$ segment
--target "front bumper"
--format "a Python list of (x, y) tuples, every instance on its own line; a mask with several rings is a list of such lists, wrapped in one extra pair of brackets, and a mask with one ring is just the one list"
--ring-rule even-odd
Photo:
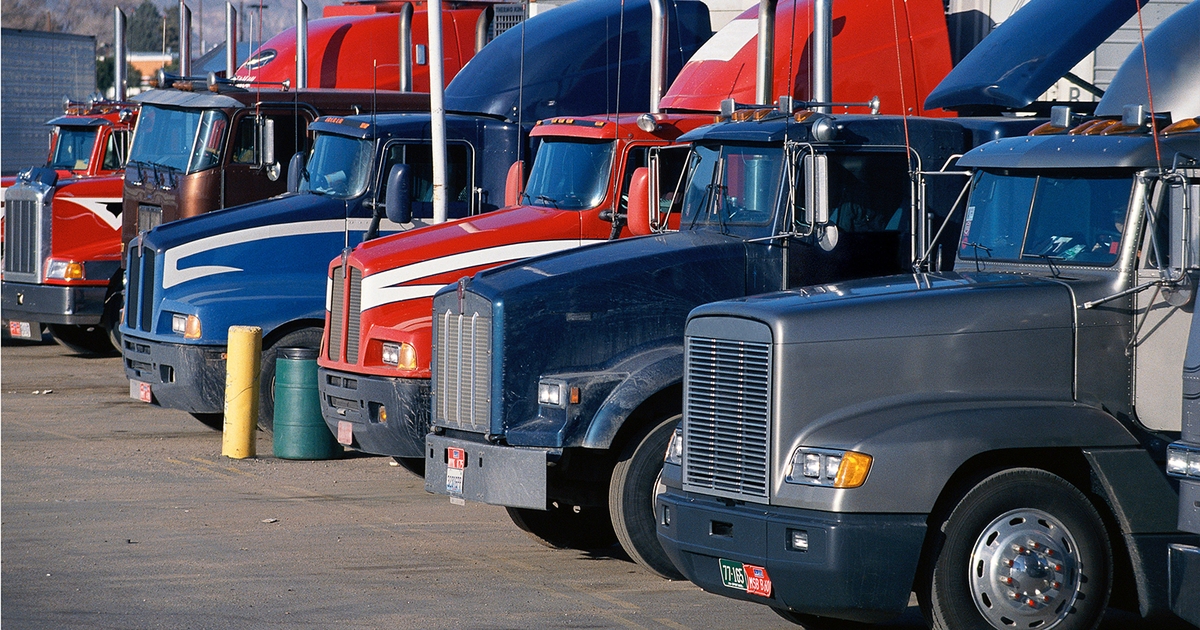
[(125, 373), (130, 380), (150, 384), (153, 403), (166, 408), (178, 409), (192, 413), (223, 413), (226, 371), (225, 358), (226, 346), (193, 345), (158, 342), (125, 334), (122, 339), (122, 351)]
[[(504, 446), (430, 434), (426, 438), (425, 487), (427, 492), (503, 506), (544, 510), (548, 508), (547, 489), (547, 469), (550, 462), (557, 460), (562, 451), (558, 449)], [(465, 457), (461, 477), (448, 473), (447, 448), (463, 449)]]
[(370, 453), (406, 458), (425, 458), (425, 441), (430, 429), (430, 379), (411, 379), (371, 376), (319, 368), (318, 375), (322, 415), (333, 435), (341, 436), (339, 429), (342, 423), (349, 423), (352, 433), (350, 447)]
[[(1195, 595), (1200, 592), (1200, 548), (1192, 544), (1171, 544), (1168, 549), (1169, 567), (1169, 586), (1170, 606), (1173, 612), (1190, 623), (1200, 626), (1200, 598)], [(1200, 533), (1200, 483), (1183, 479), (1180, 483), (1180, 504), (1179, 527), (1184, 531)]]
[[(688, 579), (710, 592), (806, 614), (874, 623), (899, 615), (906, 609), (926, 531), (926, 515), (914, 514), (851, 514), (747, 504), (726, 505), (709, 497), (682, 495), (672, 490), (656, 499), (657, 533), (665, 552)], [(771, 592), (767, 597), (726, 586), (722, 579), (722, 561), (764, 567), (771, 582)], [(793, 531), (807, 532), (808, 551), (792, 550), (789, 543)]]
[(0, 284), (1, 304), (5, 321), (28, 321), (34, 323), (94, 326), (100, 324), (107, 286), (71, 286), (22, 283), (4, 281)]

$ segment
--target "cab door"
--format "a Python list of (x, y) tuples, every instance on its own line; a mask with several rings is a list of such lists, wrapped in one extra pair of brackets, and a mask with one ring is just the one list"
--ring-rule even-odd
[[(309, 111), (275, 110), (264, 109), (258, 112), (248, 109), (239, 112), (233, 121), (228, 153), (222, 177), (222, 207), (232, 207), (282, 194), (287, 188), (286, 166), (292, 155), (299, 151), (307, 151), (309, 147), (307, 127), (314, 118)], [(274, 155), (270, 156), (264, 145), (267, 135), (264, 131), (268, 119), (274, 127)], [(268, 163), (267, 157), (274, 157)]]

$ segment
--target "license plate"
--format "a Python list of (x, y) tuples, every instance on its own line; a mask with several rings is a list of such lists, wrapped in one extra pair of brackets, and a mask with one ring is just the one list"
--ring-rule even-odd
[(351, 446), (353, 442), (353, 423), (346, 421), (339, 421), (338, 424), (337, 440), (341, 445)]
[(719, 564), (723, 586), (755, 595), (770, 597), (772, 590), (772, 583), (765, 568), (724, 559), (720, 559)]
[(152, 402), (152, 393), (151, 384), (134, 380), (130, 380), (130, 397), (147, 403)]
[(10, 336), (17, 338), (32, 339), (33, 337), (31, 322), (10, 321), (8, 324)]
[(466, 462), (466, 455), (464, 449), (453, 447), (447, 448), (447, 462), (446, 485), (447, 492), (452, 495), (461, 496), (463, 492), (464, 471)]

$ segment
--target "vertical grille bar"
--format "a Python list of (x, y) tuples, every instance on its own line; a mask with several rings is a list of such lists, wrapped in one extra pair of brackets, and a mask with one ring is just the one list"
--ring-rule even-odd
[(690, 337), (687, 341), (686, 364), (684, 486), (711, 494), (762, 502), (767, 501), (769, 489), (770, 344), (759, 342)]
[(350, 267), (350, 273), (349, 300), (346, 317), (347, 321), (346, 328), (346, 359), (348, 363), (359, 364), (359, 358), (361, 315), (362, 272), (359, 268)]
[(342, 335), (344, 327), (344, 319), (345, 315), (343, 307), (344, 299), (344, 266), (338, 266), (333, 269), (332, 275), (330, 327), (328, 345), (328, 358), (332, 361), (339, 361), (343, 358), (341, 352), (342, 346)]

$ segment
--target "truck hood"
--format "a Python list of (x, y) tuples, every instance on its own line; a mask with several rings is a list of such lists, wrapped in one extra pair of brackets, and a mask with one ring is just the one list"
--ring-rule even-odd
[(315, 216), (319, 214), (330, 215), (330, 219), (342, 222), (336, 216), (344, 213), (345, 201), (315, 194), (287, 194), (272, 198), (166, 223), (156, 227), (145, 234), (142, 245), (160, 250), (166, 250), (210, 238), (220, 239), (224, 245), (238, 238), (237, 233), (254, 228), (273, 228), (278, 233), (290, 230), (290, 216)]
[[(997, 106), (1003, 108), (1021, 108), (1030, 104), (1134, 15), (1138, 6), (1129, 0), (1032, 0), (988, 35), (942, 80), (925, 101), (926, 108), (960, 108), (974, 106)], [(1143, 6), (1148, 0), (1137, 0)]]

